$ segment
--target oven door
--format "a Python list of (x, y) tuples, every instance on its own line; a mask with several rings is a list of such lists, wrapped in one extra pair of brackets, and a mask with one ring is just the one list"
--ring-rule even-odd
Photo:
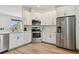
[(41, 33), (37, 32), (39, 33), (36, 32), (34, 33), (32, 33), (32, 37), (35, 38), (40, 38), (41, 37)]
[(41, 43), (41, 33), (39, 31), (38, 33), (36, 32), (34, 33), (32, 33), (32, 42), (35, 43)]

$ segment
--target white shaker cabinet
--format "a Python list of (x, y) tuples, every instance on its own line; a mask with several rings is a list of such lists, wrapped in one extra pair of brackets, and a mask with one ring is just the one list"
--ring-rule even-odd
[(9, 50), (17, 47), (18, 45), (17, 40), (18, 42), (17, 37), (15, 34), (10, 34), (9, 43)]
[(46, 32), (42, 32), (42, 40), (43, 42), (47, 42), (48, 38), (49, 40), (48, 33)]
[(43, 13), (41, 16), (42, 20), (41, 18), (41, 25), (45, 25), (46, 23), (45, 15)]
[(56, 33), (49, 33), (49, 37), (48, 41), (49, 43), (56, 44)]
[(76, 15), (76, 7), (74, 6), (66, 6), (66, 16), (72, 15)]
[(53, 11), (44, 13), (42, 15), (42, 25), (56, 25), (56, 11), (54, 9)]
[(56, 9), (57, 13), (57, 17), (67, 16), (71, 15), (75, 15), (76, 13), (76, 7), (74, 6), (61, 6), (63, 7), (59, 7)]
[(9, 43), (9, 50), (13, 49), (14, 48), (18, 47), (24, 44), (24, 33), (20, 33), (16, 32), (18, 33), (12, 33), (10, 34)]
[(66, 13), (65, 14), (66, 10), (66, 7), (64, 5), (63, 7), (59, 7), (56, 9), (57, 13), (57, 17), (60, 17), (65, 15)]
[(18, 45), (19, 46), (23, 45), (24, 43), (24, 33), (21, 33), (17, 35)]
[(46, 21), (45, 25), (53, 25), (53, 16), (52, 16), (48, 14), (49, 15), (44, 16), (46, 17), (45, 20), (46, 18), (45, 23)]
[[(42, 41), (45, 42), (49, 43), (56, 44), (56, 32), (53, 30), (52, 29), (55, 29), (51, 27), (44, 27), (42, 33)], [(51, 29), (51, 30), (50, 30), (50, 29)]]
[(26, 25), (32, 25), (32, 21), (31, 12), (29, 11), (24, 10), (23, 13), (23, 24)]
[(43, 33), (42, 40), (44, 42), (55, 44), (56, 44), (56, 33), (55, 33), (45, 32), (47, 33)]
[(32, 41), (32, 37), (31, 32), (24, 32), (24, 40), (25, 44), (30, 43)]

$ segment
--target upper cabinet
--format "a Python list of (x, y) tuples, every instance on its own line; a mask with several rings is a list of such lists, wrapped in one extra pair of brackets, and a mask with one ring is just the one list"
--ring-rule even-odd
[(17, 6), (19, 5), (0, 5), (0, 13), (5, 14), (12, 16), (14, 16), (22, 18), (22, 6), (21, 5)]
[(56, 25), (56, 11), (50, 11), (52, 12), (47, 12), (43, 14), (42, 19), (42, 25)]
[(75, 12), (76, 10), (75, 6), (61, 6), (63, 7), (59, 7), (56, 9), (57, 13), (58, 18), (59, 17), (64, 16), (75, 15), (77, 13)]
[(26, 10), (23, 10), (23, 24), (26, 25), (32, 25), (32, 21), (31, 12)]
[(69, 15), (76, 15), (76, 7), (74, 6), (66, 6), (66, 13), (67, 17)]
[(63, 7), (60, 7), (56, 9), (57, 13), (57, 17), (60, 17), (65, 15), (66, 10), (65, 9), (67, 8)]
[(57, 18), (56, 14), (56, 10), (51, 11), (49, 12), (41, 13), (35, 12), (31, 12), (27, 10), (23, 10), (23, 21), (24, 25), (32, 25), (32, 21), (33, 19), (36, 20), (40, 20), (41, 21), (41, 25), (56, 25), (56, 16)]

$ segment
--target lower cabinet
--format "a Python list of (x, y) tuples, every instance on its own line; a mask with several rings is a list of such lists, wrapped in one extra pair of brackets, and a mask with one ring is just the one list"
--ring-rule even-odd
[(43, 42), (52, 43), (52, 44), (56, 44), (56, 33), (47, 32), (43, 32), (42, 39)]
[(25, 44), (30, 43), (32, 40), (32, 36), (31, 32), (24, 32), (24, 40)]
[(9, 50), (13, 49), (14, 48), (18, 47), (24, 44), (24, 33), (11, 33), (9, 37), (10, 37), (9, 40)]

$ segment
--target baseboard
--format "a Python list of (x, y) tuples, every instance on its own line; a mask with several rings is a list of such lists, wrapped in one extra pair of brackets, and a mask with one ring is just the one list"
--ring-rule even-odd
[(51, 43), (43, 41), (41, 42), (43, 43), (50, 44), (56, 46), (56, 44)]
[(26, 45), (30, 44), (31, 42), (24, 44), (20, 46), (10, 49), (8, 49), (8, 51), (16, 49)]

